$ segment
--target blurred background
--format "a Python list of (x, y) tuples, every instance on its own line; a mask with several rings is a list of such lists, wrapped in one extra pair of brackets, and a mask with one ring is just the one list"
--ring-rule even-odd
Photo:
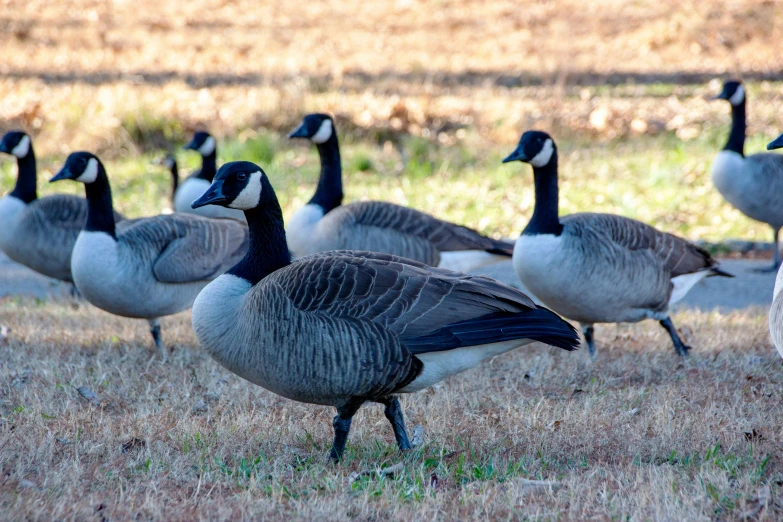
[[(719, 1), (646, 0), (626, 1), (345, 0), (312, 2), (221, 0), (138, 0), (45, 2), (38, 0), (0, 0), (0, 131), (21, 127), (32, 133), (39, 162), (39, 193), (80, 188), (45, 184), (71, 150), (88, 149), (103, 157), (114, 185), (116, 207), (130, 216), (152, 215), (169, 205), (168, 173), (149, 163), (166, 151), (176, 151), (184, 171), (198, 166), (198, 155), (179, 150), (195, 129), (206, 128), (219, 138), (219, 160), (248, 159), (260, 163), (272, 178), (287, 214), (311, 197), (319, 166), (313, 147), (284, 138), (306, 112), (330, 112), (336, 117), (341, 138), (347, 199), (380, 198), (417, 207), (496, 236), (516, 236), (529, 218), (534, 203), (530, 167), (499, 164), (525, 129), (538, 128), (552, 132), (561, 150), (561, 212), (590, 210), (620, 213), (694, 239), (744, 238), (768, 241), (769, 230), (726, 205), (709, 180), (710, 162), (727, 137), (730, 121), (728, 104), (706, 101), (729, 76), (745, 80), (748, 92), (748, 152), (757, 152), (783, 129), (783, 2), (751, 0)], [(10, 190), (17, 170), (9, 158), (0, 164), (3, 191)]]

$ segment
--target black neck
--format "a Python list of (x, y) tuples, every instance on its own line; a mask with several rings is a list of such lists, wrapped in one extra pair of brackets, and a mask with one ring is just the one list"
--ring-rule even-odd
[(17, 158), (18, 173), (15, 188), (10, 194), (25, 203), (29, 203), (37, 199), (36, 165), (36, 161), (32, 145), (30, 145), (27, 155), (21, 158)]
[(108, 178), (102, 165), (99, 164), (98, 174), (94, 182), (85, 184), (86, 193), (86, 197), (88, 205), (88, 215), (84, 230), (92, 232), (104, 232), (110, 235), (111, 237), (116, 238), (115, 227), (111, 190)]
[(172, 190), (171, 197), (172, 201), (174, 200), (179, 183), (178, 166), (176, 160), (172, 165), (170, 171), (172, 178)]
[(244, 258), (227, 272), (248, 281), (252, 285), (256, 284), (268, 275), (290, 264), (291, 259), (286, 240), (282, 211), (270, 184), (265, 184), (263, 189), (269, 201), (253, 209), (244, 211), (249, 229), (249, 246)]
[(206, 180), (211, 183), (216, 173), (216, 149), (210, 154), (202, 157), (202, 165), (201, 169), (195, 177)]
[(558, 182), (557, 151), (554, 151), (548, 164), (540, 168), (534, 167), (535, 205), (532, 218), (521, 234), (525, 235), (546, 234), (560, 235), (563, 228), (559, 221), (558, 214)]
[(732, 125), (728, 140), (723, 150), (732, 151), (744, 156), (744, 147), (746, 128), (746, 101), (744, 98), (740, 104), (731, 106), (732, 114)]
[(341, 163), (339, 148), (336, 132), (332, 132), (330, 138), (325, 142), (317, 145), (320, 159), (321, 167), (318, 185), (314, 195), (308, 203), (319, 205), (326, 213), (341, 205), (343, 197)]

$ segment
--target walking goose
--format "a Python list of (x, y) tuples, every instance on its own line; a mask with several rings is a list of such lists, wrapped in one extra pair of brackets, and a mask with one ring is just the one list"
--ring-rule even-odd
[(175, 157), (171, 154), (167, 154), (165, 157), (154, 160), (152, 164), (158, 165), (170, 171), (172, 179), (172, 188), (171, 192), (172, 210), (175, 203), (175, 200), (179, 183), (178, 164)]
[[(769, 314), (769, 327), (773, 342), (779, 354), (783, 357), (783, 266), (778, 272), (773, 293), (773, 302)], [(768, 150), (783, 148), (783, 134), (767, 145)]]
[(191, 205), (193, 201), (204, 193), (209, 187), (216, 172), (216, 141), (209, 133), (202, 131), (197, 131), (190, 142), (184, 145), (183, 149), (198, 151), (202, 158), (201, 168), (190, 175), (176, 190), (173, 203), (175, 212), (186, 213), (191, 213), (214, 218), (230, 218), (244, 222), (244, 215), (240, 211), (215, 206), (193, 209)]
[(314, 195), (308, 204), (294, 213), (288, 224), (287, 235), (293, 254), (299, 256), (329, 250), (364, 250), (388, 253), (422, 262), (429, 265), (463, 271), (495, 262), (513, 254), (513, 244), (486, 237), (471, 229), (450, 223), (413, 209), (381, 201), (364, 201), (341, 205), (343, 197), (340, 153), (337, 135), (332, 118), (325, 114), (311, 114), (306, 116), (300, 126), (289, 134), (289, 138), (305, 138), (316, 144), (321, 162), (320, 178)]
[(750, 218), (769, 224), (773, 228), (774, 254), (773, 265), (761, 271), (775, 271), (782, 264), (778, 245), (780, 229), (783, 225), (783, 200), (780, 196), (783, 191), (783, 156), (778, 154), (762, 153), (744, 156), (744, 148), (746, 125), (746, 94), (743, 85), (737, 81), (729, 81), (724, 84), (723, 91), (714, 99), (722, 99), (730, 102), (732, 115), (732, 125), (727, 143), (717, 155), (712, 167), (712, 177), (714, 185), (728, 202)]
[(513, 261), (516, 272), (525, 286), (544, 303), (563, 316), (581, 323), (590, 354), (594, 356), (593, 323), (616, 322), (634, 322), (649, 318), (656, 319), (668, 331), (678, 355), (686, 355), (689, 347), (683, 344), (669, 316), (669, 307), (684, 297), (701, 278), (712, 275), (731, 276), (719, 269), (716, 262), (708, 252), (676, 236), (661, 232), (650, 226), (635, 220), (611, 214), (581, 213), (558, 218), (558, 158), (556, 145), (548, 134), (538, 131), (528, 131), (523, 134), (517, 148), (503, 162), (520, 161), (528, 163), (533, 167), (536, 200), (533, 215), (516, 244)]
[(109, 181), (103, 165), (97, 157), (87, 152), (75, 152), (68, 156), (64, 166), (50, 181), (71, 179), (85, 184), (88, 210), (85, 224), (73, 248), (71, 267), (75, 284), (84, 297), (91, 303), (107, 312), (126, 317), (147, 319), (159, 354), (164, 355), (160, 331), (160, 318), (188, 309), (204, 286), (242, 258), (247, 247), (248, 233), (245, 225), (230, 219), (210, 219), (195, 215), (177, 214), (162, 215), (134, 220), (120, 230), (116, 229), (112, 211), (112, 197)]
[(263, 169), (250, 162), (231, 162), (222, 166), (209, 189), (193, 206), (213, 204), (244, 210), (250, 230), (250, 245), (243, 260), (205, 287), (195, 301), (191, 318), (198, 341), (218, 363), (245, 379), (291, 400), (337, 407), (331, 456), (336, 461), (342, 456), (353, 416), (365, 401), (383, 403), (400, 449), (411, 448), (396, 394), (414, 392), (475, 366), (484, 360), (536, 340), (568, 350), (576, 349), (578, 337), (574, 329), (550, 310), (536, 306), (525, 294), (486, 277), (464, 275), (388, 254), (356, 251), (329, 251), (291, 260), (286, 240), (282, 212), (275, 193)]
[[(83, 198), (67, 195), (55, 195), (37, 198), (36, 160), (30, 136), (22, 131), (10, 131), (4, 135), (0, 144), (0, 152), (13, 155), (17, 158), (18, 173), (15, 188), (0, 200), (0, 248), (11, 259), (46, 276), (72, 283), (71, 264), (71, 253), (77, 237), (87, 218), (87, 202)], [(120, 221), (124, 218), (115, 212), (114, 219)]]

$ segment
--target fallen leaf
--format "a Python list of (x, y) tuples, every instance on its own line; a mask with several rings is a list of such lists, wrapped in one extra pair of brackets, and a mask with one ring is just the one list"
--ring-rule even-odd
[(379, 471), (379, 475), (386, 476), (392, 476), (404, 470), (404, 466), (402, 462), (396, 464), (387, 468), (382, 469)]
[(411, 444), (414, 448), (422, 445), (424, 440), (424, 429), (422, 425), (417, 425), (413, 428), (411, 440)]
[(438, 474), (432, 473), (430, 479), (429, 484), (431, 488), (436, 489), (439, 483), (439, 479), (437, 475)]
[(192, 409), (192, 413), (196, 414), (200, 414), (205, 412), (209, 409), (208, 408), (204, 400), (202, 399), (201, 399), (194, 405)]
[(138, 449), (144, 448), (146, 446), (146, 442), (144, 440), (137, 437), (133, 437), (122, 444), (122, 453), (126, 453), (133, 450)]
[(763, 435), (758, 431), (754, 428), (753, 428), (751, 432), (744, 432), (744, 434), (746, 441), (755, 442), (763, 439)]

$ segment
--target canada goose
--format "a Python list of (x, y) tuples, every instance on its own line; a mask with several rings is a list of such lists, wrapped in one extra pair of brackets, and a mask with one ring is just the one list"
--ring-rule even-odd
[[(30, 136), (22, 131), (10, 131), (4, 135), (0, 144), (0, 152), (13, 155), (17, 158), (18, 173), (15, 188), (0, 200), (0, 247), (9, 258), (46, 276), (72, 283), (71, 264), (71, 253), (77, 237), (87, 218), (87, 203), (85, 199), (67, 195), (55, 195), (37, 198), (36, 160)], [(120, 222), (124, 217), (115, 213), (114, 218)]]
[(571, 351), (579, 344), (575, 329), (549, 310), (536, 306), (525, 294), (486, 277), (464, 275), (388, 254), (356, 251), (330, 251), (290, 260), (282, 214), (275, 192), (263, 170), (251, 162), (231, 162), (222, 166), (208, 191), (192, 205), (216, 204), (244, 210), (250, 230), (250, 244), (244, 259), (201, 291), (193, 306), (192, 321), (199, 342), (217, 362), (238, 375), (281, 396), (297, 401), (337, 407), (331, 458), (337, 461), (342, 456), (353, 416), (365, 401), (383, 403), (400, 449), (411, 448), (396, 393), (416, 392), (491, 357), (536, 340)]
[(773, 230), (774, 254), (773, 265), (763, 271), (775, 271), (781, 264), (778, 242), (780, 229), (783, 225), (783, 200), (780, 195), (783, 191), (783, 156), (778, 154), (762, 153), (744, 156), (744, 148), (746, 125), (746, 91), (739, 81), (728, 81), (724, 84), (722, 92), (714, 99), (722, 99), (730, 102), (732, 115), (732, 125), (728, 140), (723, 149), (718, 153), (712, 166), (712, 179), (715, 186), (728, 202), (750, 218), (769, 224)]
[(159, 318), (189, 309), (201, 289), (242, 257), (247, 246), (248, 231), (244, 225), (232, 219), (210, 219), (195, 215), (173, 214), (137, 219), (121, 230), (116, 230), (112, 210), (112, 197), (109, 181), (103, 165), (97, 157), (87, 152), (76, 152), (69, 155), (63, 167), (50, 181), (71, 179), (85, 184), (88, 209), (86, 222), (73, 248), (71, 267), (75, 284), (85, 298), (99, 308), (119, 316), (148, 319), (157, 350), (163, 355)]
[(171, 154), (167, 154), (165, 157), (156, 159), (153, 161), (153, 165), (157, 165), (169, 170), (172, 180), (171, 198), (173, 211), (173, 208), (179, 184), (178, 164), (175, 157)]
[[(777, 275), (773, 293), (773, 302), (769, 314), (769, 326), (772, 339), (779, 354), (783, 357), (783, 268), (782, 266)], [(783, 148), (783, 134), (767, 145), (768, 150)]]
[(515, 270), (525, 286), (545, 304), (563, 316), (581, 323), (590, 354), (594, 356), (593, 324), (605, 322), (634, 322), (649, 318), (656, 319), (668, 331), (678, 355), (686, 355), (689, 348), (680, 339), (669, 315), (671, 305), (683, 298), (698, 281), (709, 275), (731, 276), (719, 269), (716, 262), (708, 252), (676, 236), (661, 232), (650, 226), (635, 220), (611, 214), (581, 213), (558, 218), (558, 157), (556, 145), (548, 134), (537, 130), (523, 133), (517, 148), (503, 162), (520, 161), (528, 163), (533, 167), (536, 200), (532, 218), (517, 241), (513, 259)]
[(216, 172), (216, 141), (210, 134), (204, 131), (197, 131), (190, 142), (183, 146), (184, 149), (197, 151), (201, 155), (202, 161), (201, 168), (186, 178), (176, 191), (173, 204), (175, 212), (186, 213), (191, 213), (214, 218), (230, 218), (244, 222), (244, 215), (240, 211), (215, 206), (193, 209), (191, 203), (207, 190)]
[(349, 249), (389, 253), (435, 266), (463, 271), (495, 262), (512, 255), (513, 245), (507, 242), (491, 239), (473, 230), (438, 219), (417, 210), (381, 201), (364, 201), (341, 205), (343, 197), (340, 154), (337, 135), (332, 118), (325, 114), (311, 114), (306, 116), (300, 126), (289, 134), (289, 138), (305, 138), (316, 144), (321, 162), (320, 178), (314, 195), (307, 205), (295, 212), (288, 223), (287, 235), (293, 254), (299, 256), (329, 250)]

